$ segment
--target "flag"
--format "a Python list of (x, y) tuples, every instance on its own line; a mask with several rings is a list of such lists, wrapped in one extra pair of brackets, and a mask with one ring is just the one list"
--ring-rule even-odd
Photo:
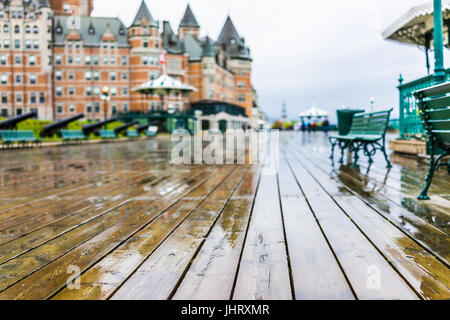
[(166, 63), (166, 56), (164, 51), (163, 50), (159, 58), (159, 64), (161, 65), (165, 65)]

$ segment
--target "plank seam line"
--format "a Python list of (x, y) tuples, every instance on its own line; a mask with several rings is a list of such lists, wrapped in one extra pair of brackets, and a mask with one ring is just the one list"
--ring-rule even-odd
[(294, 282), (291, 261), (289, 253), (289, 247), (286, 232), (285, 221), (282, 203), (281, 198), (280, 182), (279, 177), (279, 172), (277, 172), (276, 177), (277, 181), (277, 185), (278, 197), (280, 209), (282, 224), (284, 240), (285, 240), (285, 246), (287, 261), (289, 273), (289, 277), (291, 285), (291, 292), (293, 299), (293, 300), (297, 300), (296, 298)]
[[(361, 200), (368, 206), (372, 209), (380, 216), (391, 224), (401, 232), (407, 237), (409, 238), (426, 251), (437, 260), (445, 266), (450, 269), (450, 265), (443, 259), (426, 245), (419, 240), (414, 237), (408, 232), (404, 230), (382, 213), (375, 207), (350, 188), (346, 183), (340, 182), (348, 191)], [(327, 174), (325, 170), (315, 164), (316, 167), (321, 171)], [(438, 231), (442, 232), (441, 230), (436, 228)]]
[[(214, 174), (211, 174), (201, 181), (190, 190), (183, 194), (180, 198), (163, 210), (142, 227), (135, 231), (128, 237), (121, 241), (112, 249), (105, 253), (105, 255), (94, 261), (83, 271), (82, 271), (78, 277), (80, 277), (89, 270), (96, 264), (102, 260), (111, 253), (131, 238), (137, 233), (152, 223), (165, 212), (174, 206), (184, 198), (184, 196), (188, 194), (196, 189), (210, 178)], [(47, 297), (47, 299), (51, 299), (64, 289), (66, 287), (66, 284), (65, 284)], [(164, 196), (156, 201), (152, 201), (149, 205), (155, 202), (164, 198)], [(200, 175), (200, 174), (193, 177), (192, 179)], [(140, 210), (143, 208), (139, 209)]]
[[(227, 206), (240, 186), (242, 185), (250, 170), (247, 168), (244, 173), (242, 177), (236, 185), (228, 198), (220, 212), (216, 218), (213, 222), (208, 231), (203, 237), (199, 245), (191, 259), (181, 275), (178, 280), (173, 289), (169, 295), (167, 300), (172, 300), (173, 297), (184, 279), (192, 264), (198, 255), (207, 239), (225, 210)], [(233, 169), (233, 171), (235, 170), (237, 169)]]
[(419, 298), (423, 300), (424, 298), (409, 282), (398, 269), (387, 257), (378, 247), (367, 235), (351, 218), (332, 196), (329, 193), (324, 187), (313, 175), (300, 160), (296, 157), (297, 162), (303, 166), (303, 167), (316, 182), (320, 187), (332, 200), (342, 212), (350, 221), (361, 233), (375, 249), (383, 258), (394, 270), (400, 277), (413, 291)]
[(350, 289), (356, 300), (360, 300), (359, 299), (350, 281), (334, 250), (321, 225), (313, 209), (312, 208), (310, 203), (306, 195), (303, 190), (299, 181), (293, 170), (292, 166), (288, 159), (284, 156), (294, 178), (300, 190), (305, 197), (305, 199), (312, 214), (329, 248), (339, 267)]
[[(0, 290), (0, 293), (5, 291), (16, 284), (37, 272), (43, 268), (61, 258), (67, 254), (75, 250), (82, 245), (91, 240), (98, 235), (98, 234), (90, 237), (84, 241), (76, 245), (76, 246), (69, 250), (63, 253), (51, 261), (40, 267), (34, 270), (28, 274), (24, 277), (18, 280), (4, 288)], [(109, 228), (102, 231), (103, 232), (113, 227), (122, 221), (123, 221), (128, 217), (124, 217), (115, 223), (110, 227)], [(140, 208), (139, 210), (141, 210), (155, 202), (156, 201), (151, 202), (145, 206)], [(176, 204), (182, 197), (181, 198), (172, 204), (169, 208)], [(198, 184), (200, 184), (204, 181), (210, 177), (209, 175), (208, 177), (203, 180)], [(61, 290), (59, 288), (58, 292)], [(163, 195), (163, 197), (161, 199), (165, 197)], [(155, 217), (155, 218), (159, 216), (159, 215)]]
[(235, 293), (236, 286), (237, 284), (237, 280), (243, 255), (246, 242), (248, 234), (250, 227), (251, 220), (253, 215), (254, 208), (256, 200), (256, 196), (259, 190), (259, 188), (261, 180), (261, 172), (262, 172), (260, 168), (258, 168), (258, 180), (257, 185), (254, 192), (252, 202), (250, 209), (250, 213), (248, 219), (244, 237), (243, 240), (241, 251), (238, 259), (237, 266), (234, 277), (232, 287), (229, 298), (230, 302), (232, 300)]

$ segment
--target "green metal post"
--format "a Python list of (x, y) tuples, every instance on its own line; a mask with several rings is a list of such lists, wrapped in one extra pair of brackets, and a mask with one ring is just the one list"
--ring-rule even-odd
[(107, 129), (107, 122), (106, 124), (107, 118), (107, 100), (105, 97), (104, 104), (104, 122), (105, 120), (104, 127), (105, 132)]
[(437, 82), (442, 82), (445, 78), (444, 60), (443, 53), (443, 25), (442, 4), (442, 0), (434, 0), (434, 38), (435, 60), (435, 78)]

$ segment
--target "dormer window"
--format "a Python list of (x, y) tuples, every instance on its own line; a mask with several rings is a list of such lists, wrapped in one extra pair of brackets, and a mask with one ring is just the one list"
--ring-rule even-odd
[(119, 29), (119, 35), (124, 36), (126, 33), (125, 29), (122, 27)]
[(230, 41), (231, 45), (235, 45), (236, 43), (236, 39), (235, 38), (231, 38)]
[(69, 13), (70, 11), (70, 5), (68, 4), (64, 4), (63, 7), (63, 9), (65, 13)]
[(88, 32), (90, 35), (94, 35), (95, 33), (95, 28), (91, 25), (88, 30)]
[(56, 29), (56, 33), (60, 34), (64, 31), (63, 30), (61, 26), (57, 26)]

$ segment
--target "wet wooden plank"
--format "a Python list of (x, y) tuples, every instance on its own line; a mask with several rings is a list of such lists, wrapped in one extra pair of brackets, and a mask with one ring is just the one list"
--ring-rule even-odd
[(200, 251), (190, 267), (177, 290), (172, 299), (177, 300), (230, 300), (233, 287), (247, 229), (248, 223), (259, 178), (259, 170), (255, 168), (248, 173), (243, 182), (226, 206), (223, 213), (210, 233)]
[[(179, 188), (174, 187), (163, 191), (163, 197), (159, 200), (146, 207), (135, 212), (129, 212), (128, 217), (56, 260), (30, 275), (24, 279), (0, 293), (0, 298), (7, 299), (46, 299), (50, 297), (63, 287), (66, 283), (68, 277), (67, 272), (69, 266), (74, 265), (78, 266), (81, 270), (85, 270), (94, 264), (104, 256), (116, 248), (124, 241), (139, 231), (166, 210), (172, 206), (182, 197), (197, 187), (213, 173), (205, 171), (204, 173), (196, 177), (192, 178)], [(41, 283), (46, 283), (46, 286), (42, 286)]]
[(164, 242), (140, 267), (111, 298), (114, 300), (163, 300), (169, 298), (185, 272), (189, 264), (204, 241), (204, 237), (209, 233), (214, 223), (222, 212), (226, 204), (231, 197), (242, 180), (245, 173), (245, 167), (241, 167), (233, 172), (231, 176), (214, 191), (212, 195), (195, 210), (188, 219), (181, 224), (174, 233), (169, 236)]
[[(408, 282), (423, 299), (448, 299), (450, 296), (449, 284), (450, 286), (450, 273), (449, 269), (437, 260), (415, 242), (394, 226), (378, 214), (358, 197), (351, 195), (338, 195), (333, 197), (338, 204), (346, 213), (358, 227), (378, 248), (396, 269)], [(338, 187), (340, 183), (329, 179), (328, 175), (321, 171), (310, 162), (302, 162), (328, 193), (335, 193)]]
[(128, 240), (115, 250), (106, 256), (98, 263), (84, 273), (80, 278), (80, 288), (76, 290), (72, 290), (66, 287), (53, 298), (58, 300), (83, 299), (108, 299), (128, 278), (167, 237), (178, 225), (188, 217), (199, 204), (205, 200), (222, 181), (225, 178), (231, 173), (232, 168), (222, 169), (196, 189), (190, 193), (147, 226)]
[(233, 298), (235, 300), (289, 300), (293, 299), (289, 273), (286, 245), (283, 230), (279, 196), (277, 188), (277, 179), (276, 175), (266, 175), (262, 174), (260, 183), (256, 197), (253, 211), (236, 282)]
[(291, 171), (284, 157), (283, 157), (280, 164), (279, 177), (279, 186), (287, 243), (294, 286), (295, 298), (299, 300), (309, 299), (328, 300), (350, 300), (355, 298), (349, 285), (315, 218)]
[[(340, 182), (358, 195), (367, 203), (385, 217), (389, 221), (393, 223), (399, 228), (418, 241), (421, 245), (425, 247), (447, 264), (449, 264), (450, 258), (450, 253), (448, 249), (450, 239), (446, 233), (421, 219), (402, 207), (380, 194), (374, 191), (368, 190), (364, 183), (350, 175), (342, 171), (338, 171), (338, 178)], [(327, 174), (330, 174), (333, 169), (329, 163), (320, 161), (316, 158), (312, 158), (305, 154), (304, 157), (311, 159), (315, 159), (315, 164)]]
[[(358, 299), (419, 299), (415, 293), (368, 240), (364, 236), (348, 218), (332, 199), (302, 165), (293, 158), (290, 153), (288, 160), (299, 183), (322, 228), (342, 267)], [(376, 277), (376, 284), (372, 284), (370, 276), (375, 273), (381, 277)]]

